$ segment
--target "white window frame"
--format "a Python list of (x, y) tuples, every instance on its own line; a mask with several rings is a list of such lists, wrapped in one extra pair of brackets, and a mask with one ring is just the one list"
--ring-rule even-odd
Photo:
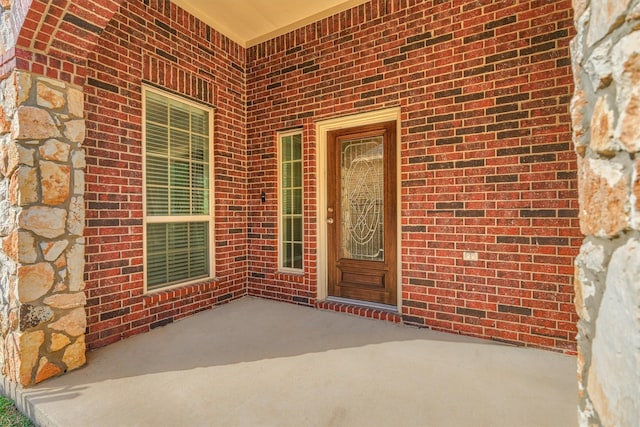
[[(212, 107), (159, 89), (152, 86), (142, 85), (142, 168), (143, 234), (143, 259), (144, 293), (151, 294), (165, 291), (197, 283), (209, 281), (215, 278), (215, 227), (214, 215), (215, 211), (214, 178), (214, 157), (213, 153), (214, 117), (214, 112)], [(146, 133), (146, 100), (148, 92), (163, 96), (205, 111), (209, 113), (209, 151), (209, 215), (169, 216), (148, 216), (147, 207), (147, 188), (146, 165), (147, 160)], [(158, 286), (149, 290), (147, 280), (148, 275), (147, 268), (147, 224), (156, 223), (184, 223), (187, 222), (208, 222), (209, 248), (209, 276)]]
[[(285, 273), (300, 274), (304, 274), (304, 266), (305, 250), (304, 246), (305, 234), (304, 230), (305, 226), (304, 187), (304, 155), (303, 132), (301, 128), (290, 130), (277, 133), (277, 165), (278, 213), (278, 245), (277, 249), (278, 257), (278, 271)], [(302, 223), (301, 238), (300, 242), (302, 246), (302, 268), (284, 267), (284, 250), (283, 246), (284, 240), (284, 225), (283, 205), (284, 197), (282, 185), (283, 171), (283, 163), (282, 142), (283, 138), (287, 137), (300, 134), (301, 142), (301, 160), (302, 166), (301, 171), (302, 193), (302, 208), (301, 213)]]

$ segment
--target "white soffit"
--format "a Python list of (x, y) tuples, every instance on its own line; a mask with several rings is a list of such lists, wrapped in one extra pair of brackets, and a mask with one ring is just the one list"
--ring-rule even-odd
[(368, 1), (369, 0), (170, 0), (174, 3), (244, 47), (249, 47), (299, 28), (308, 24), (335, 14)]

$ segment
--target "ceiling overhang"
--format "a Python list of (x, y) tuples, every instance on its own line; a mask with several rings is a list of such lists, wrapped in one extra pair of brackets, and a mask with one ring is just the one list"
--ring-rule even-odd
[(369, 0), (170, 0), (178, 6), (184, 9), (243, 47), (250, 47), (273, 38), (366, 2)]

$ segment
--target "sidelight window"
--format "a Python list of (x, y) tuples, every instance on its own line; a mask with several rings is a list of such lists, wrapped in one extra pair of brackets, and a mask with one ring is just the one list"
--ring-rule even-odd
[(302, 147), (302, 132), (298, 130), (293, 132), (282, 133), (278, 135), (279, 145), (279, 181), (280, 185), (279, 206), (280, 229), (279, 236), (279, 266), (281, 270), (294, 270), (299, 271), (303, 269), (303, 170)]

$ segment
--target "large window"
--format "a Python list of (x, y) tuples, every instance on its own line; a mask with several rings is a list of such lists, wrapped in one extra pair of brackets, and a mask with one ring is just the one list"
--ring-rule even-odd
[(280, 212), (279, 255), (279, 266), (281, 270), (291, 270), (300, 271), (303, 267), (303, 181), (302, 134), (298, 131), (279, 134), (279, 177), (280, 187), (279, 208)]
[(212, 234), (211, 177), (211, 152), (210, 148), (212, 123), (212, 113), (211, 109), (160, 92), (146, 87), (143, 92), (144, 96), (144, 131), (145, 191), (145, 221), (146, 285), (149, 290), (185, 283), (212, 276), (213, 257), (211, 241)]

